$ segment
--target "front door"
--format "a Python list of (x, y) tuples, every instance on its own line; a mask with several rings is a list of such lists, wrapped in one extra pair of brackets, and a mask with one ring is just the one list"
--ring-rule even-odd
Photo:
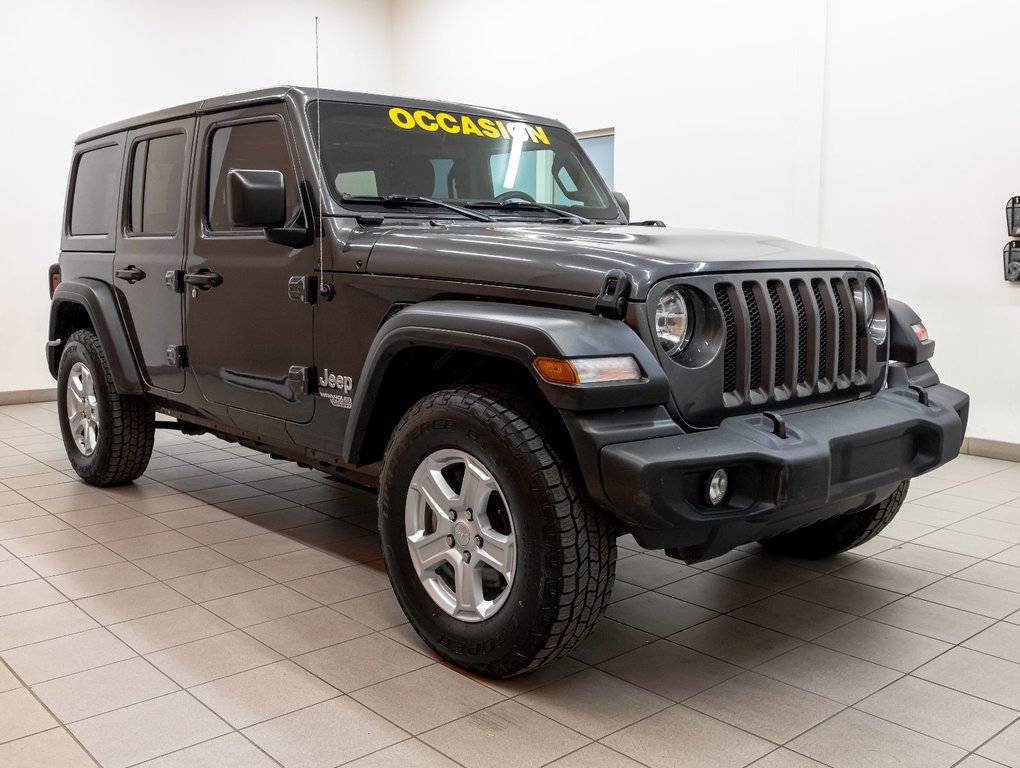
[(314, 397), (306, 396), (290, 373), (292, 367), (312, 369), (313, 305), (288, 298), (288, 281), (293, 276), (314, 275), (317, 265), (314, 247), (292, 247), (267, 241), (264, 230), (231, 226), (227, 202), (227, 175), (230, 170), (277, 170), (283, 173), (287, 192), (288, 224), (298, 224), (304, 216), (286, 114), (263, 107), (200, 117), (198, 139), (201, 150), (197, 161), (192, 223), (193, 234), (187, 255), (184, 279), (188, 360), (204, 397), (214, 403), (229, 406), (239, 426), (258, 430), (261, 416), (306, 423), (312, 417)]
[(183, 391), (185, 380), (184, 370), (176, 362), (177, 351), (183, 343), (182, 297), (165, 275), (181, 269), (184, 259), (186, 232), (184, 212), (187, 195), (187, 170), (189, 166), (196, 119), (190, 118), (134, 131), (128, 135), (128, 150), (126, 207), (119, 232), (114, 267), (116, 294), (127, 328), (131, 329), (144, 380), (152, 387), (177, 392)]

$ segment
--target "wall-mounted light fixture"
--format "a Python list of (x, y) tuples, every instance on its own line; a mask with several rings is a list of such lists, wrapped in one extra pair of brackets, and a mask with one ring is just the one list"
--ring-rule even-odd
[[(1006, 243), (1003, 250), (1004, 279), (1011, 282), (1020, 282), (1020, 239), (1013, 239)], [(1020, 196), (1010, 198), (1006, 205), (1006, 219), (1008, 236), (1012, 238), (1020, 238)]]

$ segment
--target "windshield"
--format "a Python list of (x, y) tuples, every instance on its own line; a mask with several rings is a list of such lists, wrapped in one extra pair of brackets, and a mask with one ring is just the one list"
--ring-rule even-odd
[(573, 135), (560, 127), (507, 121), (481, 115), (335, 102), (317, 102), (310, 106), (310, 122), (317, 126), (316, 104), (321, 103), (321, 157), (327, 185), (336, 200), (351, 208), (373, 208), (389, 196), (420, 196), (478, 209), (499, 218), (550, 218), (549, 206), (586, 219), (616, 219), (619, 215), (615, 201)]

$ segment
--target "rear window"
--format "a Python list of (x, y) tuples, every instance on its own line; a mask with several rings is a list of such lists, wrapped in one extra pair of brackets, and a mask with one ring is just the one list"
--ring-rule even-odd
[(130, 228), (133, 233), (152, 235), (172, 235), (176, 233), (180, 217), (181, 197), (185, 160), (185, 134), (175, 134), (139, 142), (135, 147), (132, 164), (132, 190), (130, 200)]
[(120, 165), (121, 148), (118, 144), (83, 152), (78, 158), (72, 199), (69, 233), (74, 236), (104, 236), (113, 231)]

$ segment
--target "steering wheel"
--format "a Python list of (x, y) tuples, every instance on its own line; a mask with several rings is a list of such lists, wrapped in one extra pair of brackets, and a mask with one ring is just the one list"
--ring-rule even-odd
[(502, 202), (512, 200), (515, 198), (520, 198), (530, 203), (536, 203), (535, 198), (529, 194), (525, 192), (517, 190), (509, 190), (498, 195), (494, 199), (497, 201)]

